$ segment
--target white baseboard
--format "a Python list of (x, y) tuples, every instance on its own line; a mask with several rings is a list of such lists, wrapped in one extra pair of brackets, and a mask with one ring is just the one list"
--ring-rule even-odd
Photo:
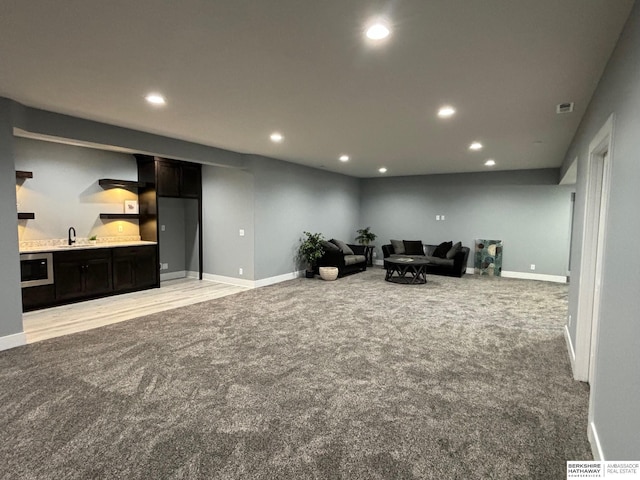
[(255, 288), (254, 281), (252, 280), (244, 279), (213, 274), (203, 273), (203, 280), (213, 281), (215, 282), (227, 284), (249, 288)]
[(571, 366), (572, 373), (575, 372), (575, 350), (571, 338), (568, 328), (568, 325), (565, 325), (563, 331), (564, 329), (564, 335), (566, 343)]
[(174, 272), (160, 273), (160, 281), (164, 281), (177, 279), (182, 278), (186, 278), (188, 272), (184, 271), (176, 271)]
[[(559, 283), (567, 283), (567, 277), (565, 276), (550, 275), (544, 274), (538, 274), (525, 272), (504, 271), (500, 272), (502, 277), (509, 278), (536, 280), (552, 282)], [(468, 266), (465, 274), (476, 274), (474, 267), (470, 267)], [(375, 260), (374, 263), (376, 265), (383, 266), (383, 260)]]
[(199, 273), (198, 271), (186, 271), (186, 277), (188, 278), (195, 279), (199, 279), (200, 274)]
[(511, 278), (543, 281), (559, 283), (567, 283), (567, 277), (565, 276), (542, 274), (539, 274), (527, 272), (522, 272), (504, 271), (501, 272), (501, 276), (507, 278)]
[(595, 461), (606, 461), (602, 449), (596, 427), (594, 422), (589, 422), (588, 429), (588, 437), (591, 447), (593, 457)]
[(300, 270), (272, 277), (264, 278), (266, 279), (253, 280), (243, 279), (212, 274), (203, 274), (203, 279), (206, 280), (250, 288), (258, 288), (294, 279), (305, 275), (305, 270)]
[(254, 281), (254, 286), (257, 288), (275, 284), (286, 281), (301, 277), (305, 275), (305, 270), (300, 270), (276, 276), (258, 280)]
[(14, 334), (0, 337), (0, 351), (6, 350), (17, 347), (21, 346), (26, 345), (26, 336), (23, 332)]

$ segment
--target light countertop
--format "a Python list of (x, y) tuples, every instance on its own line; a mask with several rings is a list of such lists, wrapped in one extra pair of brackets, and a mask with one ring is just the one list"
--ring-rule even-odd
[(146, 241), (127, 241), (123, 242), (106, 242), (94, 244), (82, 243), (70, 245), (42, 246), (21, 248), (19, 253), (42, 253), (47, 252), (68, 251), (92, 249), (109, 248), (126, 247), (150, 245), (156, 245), (156, 242)]

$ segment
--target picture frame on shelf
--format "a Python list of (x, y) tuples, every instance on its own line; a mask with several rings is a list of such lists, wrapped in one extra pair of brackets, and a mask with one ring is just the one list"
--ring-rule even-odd
[(137, 200), (125, 200), (124, 203), (124, 213), (127, 214), (138, 214), (139, 212), (139, 205)]

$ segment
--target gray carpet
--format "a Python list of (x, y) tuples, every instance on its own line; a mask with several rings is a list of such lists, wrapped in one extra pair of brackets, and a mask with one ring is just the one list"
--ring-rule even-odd
[(572, 380), (562, 331), (567, 309), (568, 286), (541, 282), (468, 276), (461, 279), (430, 276), (428, 285), (412, 286), (385, 283), (383, 270), (375, 269), (332, 282), (299, 279), (74, 335), (54, 339), (0, 353), (0, 479), (565, 479), (565, 461), (592, 459), (586, 437), (588, 386)]

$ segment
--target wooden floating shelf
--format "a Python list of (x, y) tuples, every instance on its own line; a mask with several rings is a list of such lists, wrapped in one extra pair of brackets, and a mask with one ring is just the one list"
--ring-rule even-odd
[(33, 178), (33, 172), (29, 171), (16, 171), (16, 179), (22, 179)]
[(100, 219), (113, 219), (128, 220), (139, 219), (141, 215), (137, 214), (114, 213), (101, 213), (100, 215)]
[(20, 220), (24, 220), (35, 219), (35, 213), (29, 212), (25, 212), (21, 213), (17, 213), (17, 218)]
[(144, 182), (125, 180), (109, 179), (99, 179), (98, 183), (101, 187), (106, 188), (128, 188), (135, 189), (144, 187), (147, 184)]

